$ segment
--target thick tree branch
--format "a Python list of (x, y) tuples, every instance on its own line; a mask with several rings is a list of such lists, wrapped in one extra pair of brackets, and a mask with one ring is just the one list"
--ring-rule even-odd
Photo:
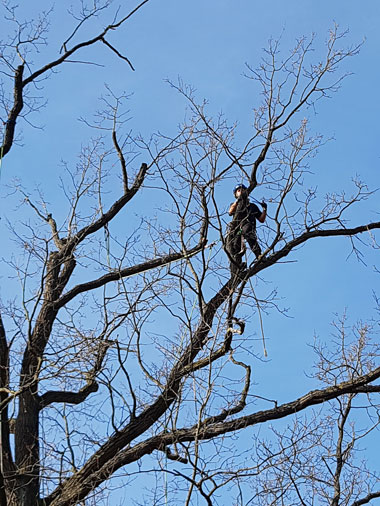
[(321, 230), (322, 229), (307, 231), (287, 243), (283, 248), (267, 257), (259, 259), (254, 266), (247, 270), (245, 276), (243, 272), (242, 277), (247, 278), (278, 262), (280, 260), (285, 257), (298, 246), (299, 246), (311, 239), (319, 237), (331, 237), (352, 236), (375, 229), (380, 229), (380, 222), (374, 222), (351, 228), (345, 228)]
[(351, 506), (361, 506), (365, 504), (367, 504), (373, 499), (380, 498), (380, 491), (379, 491), (368, 494), (367, 496), (360, 499), (354, 502), (353, 502)]
[(5, 329), (3, 323), (2, 318), (0, 313), (0, 439), (0, 454), (1, 464), (0, 472), (8, 471), (13, 467), (13, 463), (9, 435), (10, 431), (9, 428), (8, 405), (9, 395), (8, 391), (9, 387), (9, 349), (6, 337)]
[[(106, 340), (100, 342), (94, 366), (90, 372), (86, 373), (87, 384), (77, 392), (67, 391), (49, 391), (39, 397), (39, 409), (41, 410), (53, 403), (60, 403), (79, 404), (85, 401), (90, 394), (98, 391), (99, 387), (96, 379), (97, 375), (101, 369), (108, 350), (113, 343), (110, 341)], [(101, 338), (104, 338), (104, 333), (102, 333)]]
[(8, 408), (9, 395), (7, 391), (9, 388), (9, 349), (6, 337), (5, 329), (3, 323), (2, 318), (0, 313), (0, 489), (1, 487), (0, 496), (1, 500), (4, 501), (4, 475), (15, 471), (14, 463), (11, 450), (10, 439), (10, 432)]
[(103, 286), (113, 281), (117, 281), (121, 279), (145, 272), (157, 268), (164, 266), (176, 261), (196, 255), (205, 248), (204, 241), (202, 241), (192, 248), (186, 252), (173, 253), (126, 268), (113, 272), (108, 273), (99, 278), (76, 286), (61, 297), (57, 302), (55, 306), (58, 309), (66, 305), (68, 302), (81, 293), (87, 292)]
[(0, 316), (0, 389), (9, 389), (9, 353), (5, 330), (3, 323), (1, 313)]
[(94, 381), (92, 381), (77, 392), (67, 391), (49, 391), (44, 394), (40, 397), (40, 408), (41, 410), (53, 403), (60, 403), (79, 404), (85, 401), (88, 396), (92, 393), (98, 391), (99, 385)]
[(251, 425), (281, 418), (298, 412), (304, 410), (309, 407), (323, 403), (349, 393), (363, 393), (367, 391), (366, 386), (380, 378), (380, 366), (374, 370), (353, 380), (343, 382), (335, 386), (328, 387), (321, 390), (314, 390), (295, 400), (272, 409), (245, 416), (235, 420), (226, 423), (204, 428), (204, 437), (209, 438), (206, 434), (210, 434), (216, 431), (218, 436), (227, 432), (241, 429)]
[(19, 65), (15, 71), (14, 84), (14, 103), (12, 108), (8, 115), (8, 119), (5, 126), (5, 132), (3, 145), (1, 148), (1, 156), (4, 157), (10, 150), (12, 146), (14, 138), (15, 131), (16, 121), (24, 105), (23, 100), (23, 80), (24, 65)]

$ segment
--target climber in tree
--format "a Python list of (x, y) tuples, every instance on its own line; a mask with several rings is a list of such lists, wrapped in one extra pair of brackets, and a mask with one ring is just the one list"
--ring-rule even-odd
[(246, 266), (242, 262), (243, 255), (245, 250), (245, 241), (247, 241), (257, 259), (261, 254), (261, 249), (258, 243), (256, 232), (256, 220), (262, 223), (265, 222), (267, 210), (267, 203), (261, 202), (262, 210), (256, 205), (250, 202), (249, 199), (246, 186), (242, 184), (234, 186), (233, 192), (236, 200), (230, 206), (229, 211), (229, 215), (234, 217), (230, 224), (226, 239), (226, 248), (230, 256), (230, 270), (234, 274)]

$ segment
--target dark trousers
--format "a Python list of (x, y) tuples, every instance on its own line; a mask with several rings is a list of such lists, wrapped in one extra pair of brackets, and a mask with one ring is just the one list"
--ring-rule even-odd
[(233, 274), (237, 273), (242, 266), (242, 259), (245, 251), (244, 240), (248, 243), (256, 258), (260, 256), (261, 252), (261, 249), (258, 243), (255, 227), (250, 223), (246, 223), (240, 227), (233, 229), (230, 228), (227, 234), (226, 241), (226, 249), (230, 256), (230, 269)]

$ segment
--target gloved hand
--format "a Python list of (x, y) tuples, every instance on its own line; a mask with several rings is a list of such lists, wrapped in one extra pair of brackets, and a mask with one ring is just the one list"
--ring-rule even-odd
[(268, 208), (267, 204), (263, 201), (262, 200), (261, 204), (264, 210), (267, 210), (267, 206)]

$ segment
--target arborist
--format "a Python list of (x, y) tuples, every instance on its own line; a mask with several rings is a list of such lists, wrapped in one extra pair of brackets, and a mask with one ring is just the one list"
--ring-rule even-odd
[(255, 204), (251, 202), (250, 203), (246, 185), (241, 184), (234, 186), (233, 193), (236, 200), (230, 205), (229, 214), (233, 219), (229, 226), (226, 239), (226, 248), (230, 256), (230, 269), (233, 274), (246, 267), (242, 260), (245, 250), (245, 241), (247, 241), (257, 259), (261, 254), (261, 249), (257, 239), (256, 230), (256, 220), (263, 224), (266, 220), (267, 206), (266, 202), (261, 202), (262, 210)]

